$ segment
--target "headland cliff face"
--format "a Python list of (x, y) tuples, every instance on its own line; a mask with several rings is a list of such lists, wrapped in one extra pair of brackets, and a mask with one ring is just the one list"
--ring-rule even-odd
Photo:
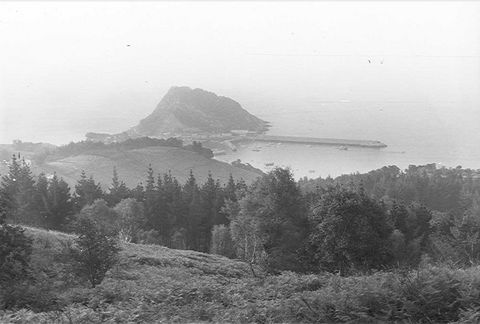
[(239, 103), (229, 98), (217, 95), (213, 93), (200, 89), (192, 89), (188, 87), (172, 87), (163, 98), (152, 113), (141, 121), (138, 125), (132, 128), (129, 132), (137, 135), (150, 136), (161, 136), (167, 133), (175, 134), (188, 133), (220, 133), (238, 129), (256, 132), (264, 132), (267, 128), (267, 123), (246, 111)]

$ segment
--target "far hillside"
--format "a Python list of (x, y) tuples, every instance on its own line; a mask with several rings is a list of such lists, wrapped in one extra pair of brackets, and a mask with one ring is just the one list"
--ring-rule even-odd
[(124, 142), (107, 144), (100, 142), (85, 141), (51, 148), (33, 151), (24, 150), (16, 152), (14, 145), (5, 145), (4, 161), (0, 165), (0, 174), (8, 173), (8, 161), (12, 154), (20, 153), (31, 166), (32, 171), (36, 174), (44, 173), (48, 175), (55, 173), (62, 178), (73, 188), (83, 169), (87, 175), (91, 175), (106, 188), (111, 181), (114, 166), (127, 186), (134, 187), (145, 178), (146, 172), (150, 164), (155, 173), (166, 173), (170, 171), (173, 176), (182, 183), (187, 179), (191, 169), (201, 182), (205, 181), (209, 173), (223, 184), (227, 183), (230, 174), (237, 180), (243, 179), (246, 183), (250, 183), (262, 174), (256, 170), (232, 165), (212, 159), (212, 152), (197, 142), (187, 145), (183, 145), (182, 141), (174, 138), (164, 139), (145, 138), (128, 139)]
[(134, 187), (145, 178), (149, 164), (155, 172), (162, 173), (169, 172), (182, 183), (186, 181), (190, 171), (193, 170), (199, 181), (204, 182), (209, 172), (223, 183), (227, 183), (230, 173), (236, 179), (242, 179), (249, 183), (259, 176), (255, 173), (234, 167), (226, 163), (204, 157), (199, 154), (178, 148), (172, 147), (149, 147), (145, 148), (122, 151), (110, 150), (72, 156), (49, 162), (42, 166), (41, 170), (50, 174), (56, 172), (58, 176), (63, 177), (72, 187), (79, 178), (82, 170), (87, 174), (93, 174), (96, 180), (103, 185), (108, 185), (111, 181), (113, 168), (116, 167), (118, 173), (127, 186)]

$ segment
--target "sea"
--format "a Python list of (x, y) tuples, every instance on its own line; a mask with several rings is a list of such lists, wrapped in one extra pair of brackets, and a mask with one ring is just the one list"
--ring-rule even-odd
[[(312, 98), (300, 99), (291, 102), (283, 101), (260, 104), (248, 101), (245, 105), (249, 112), (270, 123), (271, 126), (267, 134), (276, 135), (367, 140), (379, 140), (388, 146), (382, 149), (349, 147), (346, 151), (337, 146), (328, 146), (293, 144), (277, 144), (260, 142), (242, 145), (236, 152), (216, 156), (215, 158), (229, 163), (238, 159), (264, 171), (268, 171), (275, 167), (289, 167), (296, 179), (304, 178), (332, 177), (358, 172), (363, 173), (386, 166), (395, 165), (404, 170), (410, 165), (420, 165), (436, 163), (438, 167), (454, 167), (461, 166), (465, 168), (480, 169), (480, 107), (471, 101), (393, 101), (383, 100), (379, 102), (343, 99), (325, 101), (321, 99)], [(91, 113), (96, 117), (83, 120), (56, 119), (51, 116), (47, 119), (38, 118), (35, 128), (22, 124), (17, 127), (16, 137), (25, 141), (44, 142), (59, 144), (82, 140), (86, 132), (91, 131), (114, 133), (127, 129), (133, 125), (132, 120), (137, 120), (146, 115), (153, 104), (145, 104), (145, 111), (137, 112), (135, 116), (129, 115), (107, 116)], [(247, 101), (246, 96), (240, 102)]]
[(220, 161), (231, 162), (238, 159), (264, 171), (268, 171), (275, 167), (289, 167), (295, 178), (335, 177), (344, 174), (363, 173), (386, 166), (395, 165), (404, 170), (410, 165), (421, 165), (434, 163), (439, 167), (454, 167), (461, 166), (465, 168), (480, 169), (480, 107), (460, 105), (461, 109), (455, 109), (460, 104), (449, 102), (357, 102), (345, 100), (334, 102), (305, 102), (303, 106), (291, 106), (285, 105), (273, 111), (264, 110), (254, 113), (259, 117), (270, 122), (271, 126), (267, 134), (327, 138), (378, 140), (388, 145), (382, 149), (350, 147), (346, 151), (337, 146), (326, 146), (282, 143), (282, 144), (258, 142), (243, 145), (235, 152), (214, 157)]

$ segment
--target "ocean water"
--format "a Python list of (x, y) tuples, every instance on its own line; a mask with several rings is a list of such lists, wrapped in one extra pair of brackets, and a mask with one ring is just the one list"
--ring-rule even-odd
[(351, 147), (346, 151), (334, 146), (318, 146), (314, 145), (254, 143), (241, 146), (237, 152), (215, 157), (220, 160), (230, 162), (239, 159), (265, 171), (269, 170), (273, 167), (265, 165), (273, 162), (275, 166), (290, 167), (296, 178), (307, 177), (311, 178), (342, 175), (357, 172), (366, 172), (389, 165), (395, 165), (403, 169), (412, 164), (419, 165), (435, 162), (438, 166), (453, 167), (460, 165), (467, 168), (480, 169), (480, 110), (473, 106), (462, 105), (460, 110), (455, 108), (459, 103), (441, 102), (426, 103), (422, 102), (384, 102), (380, 104), (371, 102), (351, 102), (343, 99), (341, 102), (310, 102), (301, 107), (284, 106), (274, 112), (257, 112), (258, 116), (271, 122), (272, 126), (268, 133), (274, 135), (289, 135), (351, 139), (378, 140), (389, 146), (382, 149), (360, 148)]

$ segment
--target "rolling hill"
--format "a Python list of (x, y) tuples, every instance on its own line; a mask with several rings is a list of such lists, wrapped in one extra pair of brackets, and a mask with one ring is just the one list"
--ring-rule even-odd
[[(236, 167), (230, 164), (207, 158), (197, 153), (180, 148), (158, 146), (137, 149), (125, 150), (108, 149), (83, 153), (53, 160), (47, 159), (44, 163), (40, 164), (33, 162), (31, 168), (34, 174), (44, 173), (49, 174), (55, 173), (63, 178), (73, 189), (83, 169), (87, 175), (93, 175), (96, 181), (100, 182), (105, 190), (110, 185), (112, 176), (113, 168), (116, 167), (120, 179), (124, 181), (128, 187), (133, 188), (139, 183), (145, 181), (147, 168), (151, 164), (155, 174), (159, 173), (163, 174), (169, 171), (178, 179), (180, 183), (184, 183), (192, 169), (198, 182), (203, 183), (210, 171), (215, 179), (219, 179), (221, 183), (227, 183), (230, 174), (237, 180), (243, 179), (246, 183), (250, 183), (258, 177), (258, 173)], [(7, 165), (3, 162), (0, 166), (0, 173), (5, 174), (8, 170)]]
[(224, 308), (221, 301), (223, 297), (228, 295), (227, 284), (237, 282), (243, 279), (249, 280), (254, 277), (248, 264), (237, 260), (231, 260), (221, 256), (183, 250), (175, 250), (156, 245), (149, 245), (122, 243), (120, 255), (116, 266), (110, 270), (101, 285), (91, 288), (78, 282), (65, 280), (69, 278), (65, 255), (76, 236), (65, 233), (26, 227), (25, 234), (34, 240), (31, 262), (37, 274), (48, 273), (48, 278), (37, 285), (46, 285), (40, 294), (43, 299), (54, 298), (61, 311), (35, 313), (24, 310), (3, 313), (0, 309), (0, 323), (97, 323), (101, 322), (118, 323), (150, 323), (195, 322), (208, 320), (214, 313), (216, 309)]
[(381, 271), (344, 277), (330, 273), (306, 274), (287, 272), (276, 275), (266, 273), (259, 267), (251, 268), (248, 263), (219, 256), (186, 250), (175, 250), (156, 245), (122, 243), (118, 262), (107, 273), (102, 283), (94, 288), (73, 278), (68, 262), (68, 249), (75, 237), (69, 234), (27, 227), (25, 233), (33, 239), (31, 265), (37, 280), (34, 287), (24, 293), (27, 298), (34, 298), (34, 304), (43, 308), (0, 311), (0, 323), (205, 323), (209, 322), (216, 323), (479, 323), (478, 301), (480, 278), (480, 269), (479, 265), (458, 269), (453, 267), (428, 265), (409, 271)]

